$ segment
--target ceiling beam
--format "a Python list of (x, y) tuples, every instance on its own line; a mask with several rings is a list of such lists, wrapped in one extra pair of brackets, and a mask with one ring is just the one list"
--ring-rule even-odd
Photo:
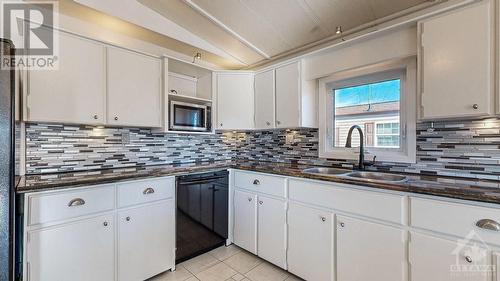
[(261, 55), (267, 59), (271, 59), (271, 56), (266, 53), (253, 44), (249, 41), (226, 25), (201, 7), (195, 3), (191, 0), (183, 0), (184, 2), (196, 11), (198, 12), (207, 18), (226, 31), (253, 50)]

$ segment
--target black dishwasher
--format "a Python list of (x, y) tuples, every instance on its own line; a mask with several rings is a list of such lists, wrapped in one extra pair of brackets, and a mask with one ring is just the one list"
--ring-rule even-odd
[(206, 173), (181, 176), (177, 178), (177, 208), (176, 231), (176, 262), (178, 263), (211, 250), (217, 247), (224, 245), (228, 235), (228, 171), (218, 171)]

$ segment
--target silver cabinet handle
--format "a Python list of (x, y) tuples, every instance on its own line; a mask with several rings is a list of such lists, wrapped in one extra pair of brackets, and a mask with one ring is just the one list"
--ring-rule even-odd
[(223, 123), (220, 123), (220, 127), (223, 127)]
[(126, 219), (126, 221), (130, 221), (131, 220), (130, 216), (127, 216)]
[(473, 106), (473, 109), (477, 110), (479, 108), (478, 104), (473, 104), (472, 108)]
[(276, 121), (276, 124), (279, 125), (282, 123), (280, 121)]
[(118, 117), (114, 117), (114, 120), (117, 121), (118, 119)]
[(105, 227), (108, 226), (108, 222), (106, 221), (104, 221), (103, 224)]
[(473, 261), (471, 257), (469, 256), (465, 256), (465, 260), (469, 263), (472, 263)]
[(250, 197), (248, 197), (248, 201), (251, 202), (252, 200), (252, 198)]
[(500, 231), (500, 224), (497, 222), (493, 220), (489, 219), (482, 219), (478, 221), (477, 220), (476, 226), (483, 229), (494, 231)]
[(266, 123), (267, 126), (270, 126), (271, 124), (268, 120)]
[(263, 203), (263, 201), (259, 201), (259, 204), (262, 205)]
[(146, 188), (143, 192), (144, 195), (151, 194), (152, 194), (156, 191), (152, 188)]
[(98, 115), (94, 115), (93, 117), (96, 121), (98, 119)]
[(326, 221), (326, 217), (322, 216), (320, 216), (321, 221), (324, 222)]
[(260, 181), (256, 179), (253, 181), (254, 186), (255, 185), (260, 185)]
[(87, 202), (81, 198), (74, 198), (76, 199), (72, 199), (68, 204), (68, 207), (82, 206), (83, 205)]
[(342, 228), (345, 227), (345, 223), (341, 222), (340, 224), (340, 228), (341, 226)]

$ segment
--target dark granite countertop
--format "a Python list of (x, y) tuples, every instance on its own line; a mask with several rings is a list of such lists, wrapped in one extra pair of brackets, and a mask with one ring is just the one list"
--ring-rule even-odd
[(459, 178), (430, 176), (408, 175), (408, 181), (400, 183), (371, 183), (340, 177), (332, 177), (308, 174), (301, 171), (312, 166), (293, 164), (268, 162), (248, 161), (220, 161), (218, 162), (192, 163), (193, 164), (148, 166), (66, 173), (39, 175), (29, 175), (21, 178), (16, 190), (20, 193), (50, 190), (98, 184), (109, 183), (126, 180), (156, 177), (181, 175), (190, 173), (205, 172), (231, 168), (266, 173), (334, 182), (359, 185), (381, 189), (439, 196), (467, 200), (500, 204), (500, 181), (478, 180)]

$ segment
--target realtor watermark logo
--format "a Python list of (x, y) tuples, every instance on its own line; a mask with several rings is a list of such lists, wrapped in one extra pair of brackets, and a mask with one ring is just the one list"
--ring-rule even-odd
[(0, 64), (0, 69), (15, 69), (19, 68), (31, 70), (52, 70), (57, 69), (58, 49), (58, 34), (55, 28), (58, 24), (58, 5), (57, 1), (1, 1), (0, 9), (2, 20), (1, 37), (9, 39), (13, 42), (15, 49), (15, 54), (11, 56), (2, 56)]
[(450, 273), (455, 276), (467, 277), (470, 278), (475, 277), (477, 278), (487, 276), (491, 276), (496, 270), (496, 266), (492, 264), (489, 255), (490, 250), (488, 246), (478, 234), (473, 230), (463, 239), (457, 240), (457, 245), (452, 253), (455, 257), (455, 264), (450, 264)]

